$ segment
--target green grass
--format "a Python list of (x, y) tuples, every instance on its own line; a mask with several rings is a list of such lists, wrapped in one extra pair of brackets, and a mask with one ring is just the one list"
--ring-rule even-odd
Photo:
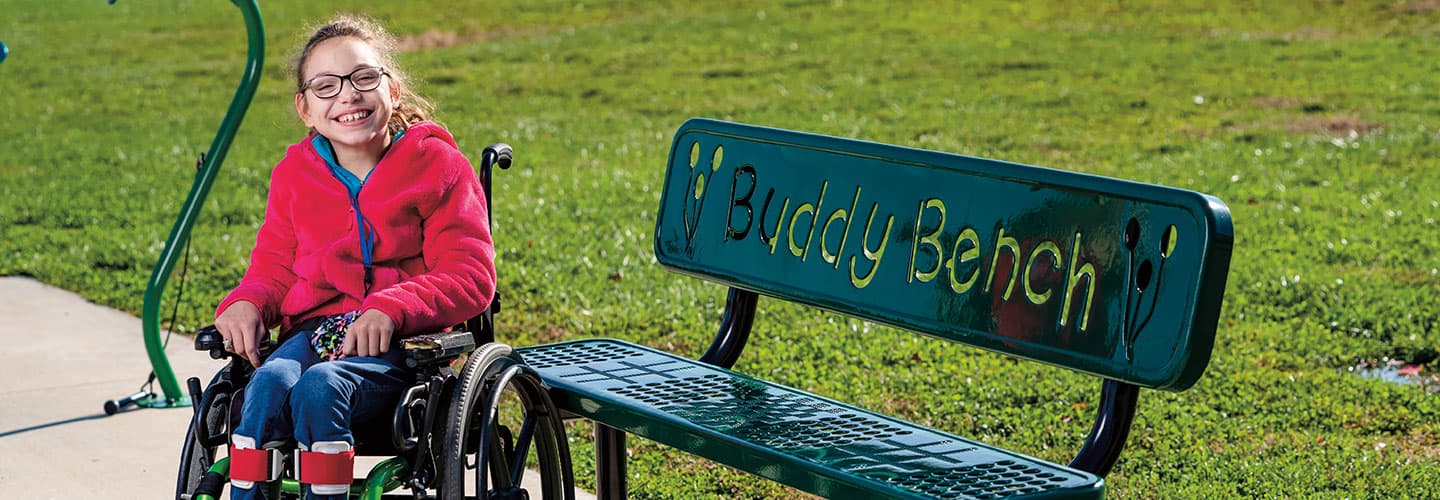
[[(1106, 482), (1116, 497), (1425, 497), (1440, 492), (1440, 399), (1417, 388), (1356, 377), (1347, 369), (1365, 360), (1428, 361), (1440, 345), (1440, 62), (1440, 6), (1432, 0), (1373, 2), (1015, 2), (972, 4), (832, 1), (516, 2), (411, 3), (343, 2), (343, 8), (369, 12), (402, 35), (436, 32), (457, 44), (405, 52), (400, 58), (473, 159), (489, 141), (515, 145), (518, 165), (498, 176), (495, 193), (504, 339), (516, 345), (605, 334), (696, 356), (707, 344), (723, 302), (722, 289), (662, 271), (651, 259), (650, 234), (669, 137), (685, 118), (702, 116), (1014, 161), (1188, 188), (1219, 196), (1233, 209), (1235, 253), (1213, 362), (1197, 387), (1182, 393), (1146, 391), (1127, 451)], [(138, 313), (147, 280), (192, 181), (195, 156), (208, 147), (240, 74), (246, 42), (238, 10), (222, 1), (0, 2), (0, 38), (12, 49), (0, 72), (0, 275), (31, 275), (109, 306)], [(750, 373), (1058, 462), (1068, 461), (1087, 432), (1099, 385), (1094, 379), (766, 300), (751, 345), (737, 366)], [(316, 2), (265, 1), (270, 48), (262, 86), (196, 227), (179, 330), (207, 324), (215, 304), (242, 273), (263, 209), (268, 172), (285, 147), (304, 134), (292, 111), (284, 61), (307, 26), (336, 8)], [(632, 490), (635, 498), (774, 497), (795, 492), (633, 439)], [(588, 485), (589, 435), (574, 431), (578, 478)]]

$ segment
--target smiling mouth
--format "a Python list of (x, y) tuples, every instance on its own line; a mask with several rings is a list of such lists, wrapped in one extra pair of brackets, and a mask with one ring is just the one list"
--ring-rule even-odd
[(336, 121), (343, 123), (350, 123), (362, 120), (369, 117), (371, 115), (371, 111), (365, 110), (361, 110), (342, 115), (336, 118)]

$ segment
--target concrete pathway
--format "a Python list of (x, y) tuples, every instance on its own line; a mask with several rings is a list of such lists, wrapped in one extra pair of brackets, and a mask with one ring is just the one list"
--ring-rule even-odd
[[(100, 498), (111, 499), (160, 499), (172, 496), (181, 446), (192, 408), (137, 409), (106, 417), (103, 409), (104, 402), (134, 393), (145, 383), (151, 368), (143, 345), (140, 319), (88, 302), (79, 296), (27, 278), (0, 277), (0, 499)], [(205, 382), (223, 363), (194, 350), (189, 336), (175, 335), (166, 349), (182, 390), (187, 377), (198, 376)], [(583, 492), (577, 492), (580, 498), (594, 498)]]

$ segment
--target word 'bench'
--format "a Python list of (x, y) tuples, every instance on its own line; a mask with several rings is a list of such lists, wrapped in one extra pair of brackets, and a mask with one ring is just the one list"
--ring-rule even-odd
[[(820, 496), (850, 498), (935, 498), (1017, 496), (1099, 496), (1127, 438), (1140, 387), (1181, 391), (1198, 381), (1209, 360), (1234, 239), (1228, 209), (1215, 197), (1178, 189), (936, 152), (695, 118), (685, 123), (675, 135), (657, 220), (655, 250), (658, 261), (671, 270), (731, 286), (719, 333), (699, 361), (618, 340), (590, 339), (516, 349), (525, 362), (538, 370), (561, 409), (597, 422), (597, 490), (602, 499), (625, 497), (625, 433), (632, 433)], [(1048, 462), (731, 371), (748, 338), (759, 294), (809, 305), (931, 336), (1095, 375), (1103, 380), (1096, 422), (1077, 456), (1067, 466)]]

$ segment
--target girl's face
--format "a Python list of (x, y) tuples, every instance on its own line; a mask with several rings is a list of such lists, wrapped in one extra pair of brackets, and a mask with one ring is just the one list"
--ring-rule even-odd
[[(365, 78), (369, 68), (381, 68), (380, 59), (371, 46), (360, 39), (349, 37), (337, 37), (318, 43), (311, 51), (307, 59), (303, 61), (302, 74), (308, 88), (297, 94), (295, 100), (296, 110), (303, 122), (331, 141), (339, 156), (363, 154), (376, 161), (390, 142), (387, 125), (398, 104), (399, 90), (387, 75), (380, 76), (378, 86), (369, 90), (356, 90), (356, 80), (360, 80), (359, 87), (363, 89), (375, 84), (373, 78)], [(339, 94), (326, 98), (316, 96), (327, 94), (322, 76), (339, 77)]]

